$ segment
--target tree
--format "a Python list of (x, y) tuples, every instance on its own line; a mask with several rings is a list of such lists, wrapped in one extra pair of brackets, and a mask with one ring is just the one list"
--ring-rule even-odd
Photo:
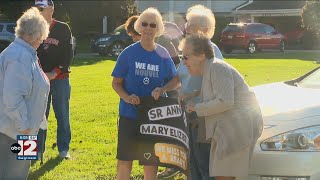
[(306, 1), (306, 3), (303, 8), (302, 11), (301, 15), (303, 24), (306, 29), (311, 31), (315, 34), (316, 34), (319, 39), (320, 37), (320, 1), (318, 0), (309, 0), (311, 1)]
[(0, 3), (0, 14), (2, 14), (6, 16), (6, 20), (12, 21), (16, 21), (28, 7), (30, 7), (34, 4), (34, 0), (25, 0), (21, 1), (15, 0), (1, 0)]

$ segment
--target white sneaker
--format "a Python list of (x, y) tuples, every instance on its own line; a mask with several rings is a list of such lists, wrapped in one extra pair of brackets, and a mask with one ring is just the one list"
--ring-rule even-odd
[(71, 158), (71, 157), (68, 151), (61, 151), (63, 152), (59, 152), (59, 157), (62, 158), (67, 159), (67, 160)]

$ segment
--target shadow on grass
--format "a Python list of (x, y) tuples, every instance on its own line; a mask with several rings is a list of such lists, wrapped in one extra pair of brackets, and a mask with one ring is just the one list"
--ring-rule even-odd
[(224, 58), (239, 59), (271, 59), (269, 60), (275, 59), (284, 60), (293, 59), (297, 59), (305, 61), (313, 61), (320, 60), (320, 52), (286, 52), (282, 53), (278, 52), (274, 52), (270, 51), (271, 52), (258, 52), (254, 54), (247, 54), (243, 52), (227, 54), (223, 54)]
[(76, 56), (73, 60), (71, 66), (75, 66), (75, 67), (87, 65), (91, 65), (104, 61), (108, 60), (115, 61), (116, 61), (117, 58), (115, 57), (104, 57), (96, 55), (93, 55), (89, 56)]
[(57, 158), (51, 159), (50, 159), (42, 165), (41, 164), (40, 168), (34, 171), (28, 175), (28, 180), (31, 180), (38, 179), (47, 172), (51, 171), (52, 170), (58, 165), (62, 162), (63, 159), (59, 158), (59, 156), (55, 157)]

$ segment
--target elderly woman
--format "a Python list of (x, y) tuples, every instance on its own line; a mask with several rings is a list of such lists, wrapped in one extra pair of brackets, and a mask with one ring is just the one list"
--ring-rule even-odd
[[(117, 160), (118, 158), (117, 175), (117, 179), (122, 180), (129, 180), (132, 167), (132, 161), (137, 159), (137, 135), (139, 131), (139, 128), (137, 120), (137, 110), (136, 105), (140, 104), (140, 100), (139, 97), (146, 96), (150, 96), (153, 89), (157, 87), (162, 86), (176, 75), (176, 70), (173, 62), (167, 50), (161, 46), (155, 43), (155, 38), (163, 33), (164, 27), (161, 15), (157, 9), (151, 8), (147, 8), (138, 18), (134, 25), (134, 29), (141, 34), (141, 40), (127, 47), (119, 56), (115, 67), (112, 73), (113, 78), (112, 85), (117, 94), (120, 96), (119, 113), (120, 117), (119, 122), (118, 137)], [(145, 165), (144, 168), (144, 180), (154, 180), (157, 172), (157, 166)]]
[[(196, 123), (197, 116), (193, 113), (188, 116), (190, 124), (189, 128), (190, 150), (190, 159), (191, 179), (214, 179), (209, 177), (209, 164), (210, 144), (206, 142), (198, 142), (198, 126), (200, 126)], [(208, 43), (212, 48), (216, 57), (223, 60), (221, 52), (217, 46), (209, 40), (213, 37), (215, 28), (215, 19), (214, 15), (211, 10), (206, 7), (202, 5), (196, 5), (189, 8), (186, 15), (187, 21), (185, 25), (186, 36), (201, 33), (205, 35), (208, 39)], [(184, 100), (186, 102), (198, 102), (199, 100), (198, 96), (201, 88), (202, 76), (200, 75), (191, 76), (188, 72), (186, 66), (181, 62), (180, 64), (177, 75), (168, 83), (164, 86), (160, 88), (154, 89), (153, 96), (157, 99), (162, 93), (173, 90), (181, 85), (181, 91), (179, 96), (180, 100)], [(161, 173), (158, 177), (168, 177), (176, 173), (172, 168), (168, 168), (167, 170)]]
[(44, 118), (49, 90), (49, 81), (39, 65), (36, 50), (42, 42), (48, 36), (49, 30), (49, 26), (39, 12), (37, 8), (31, 8), (25, 12), (17, 21), (17, 26), (15, 30), (16, 40), (11, 44), (1, 53), (0, 58), (0, 130), (0, 179), (26, 179), (30, 166), (30, 160), (17, 160), (16, 154), (14, 154), (9, 150), (12, 144), (17, 143), (16, 139), (18, 135), (36, 135), (39, 129), (40, 125)]
[(248, 85), (238, 71), (225, 62), (218, 59), (214, 59), (214, 54), (211, 47), (207, 44), (208, 38), (201, 35), (190, 36), (183, 40), (180, 46), (182, 50), (185, 64), (190, 74), (203, 76), (201, 91), (201, 97), (202, 101), (194, 104), (190, 103), (186, 105), (186, 112), (196, 112), (198, 116), (206, 118), (198, 120), (205, 121), (205, 129), (199, 129), (199, 132), (205, 132), (205, 140), (210, 140), (211, 144), (209, 174), (219, 180), (231, 180), (239, 176), (247, 176), (251, 157), (256, 140), (260, 137), (263, 127), (261, 112), (254, 93), (250, 89)]

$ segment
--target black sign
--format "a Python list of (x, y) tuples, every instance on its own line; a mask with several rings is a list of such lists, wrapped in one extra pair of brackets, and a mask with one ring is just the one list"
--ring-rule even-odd
[(155, 165), (167, 167), (173, 167), (177, 168), (182, 172), (186, 174), (188, 168), (189, 158), (189, 142), (186, 117), (177, 100), (172, 98), (160, 97), (159, 100), (154, 100), (153, 97), (140, 97), (141, 104), (138, 106), (139, 116), (138, 118), (139, 122), (139, 141), (142, 143), (139, 143), (140, 150), (139, 151), (139, 158), (140, 164), (147, 165)]

